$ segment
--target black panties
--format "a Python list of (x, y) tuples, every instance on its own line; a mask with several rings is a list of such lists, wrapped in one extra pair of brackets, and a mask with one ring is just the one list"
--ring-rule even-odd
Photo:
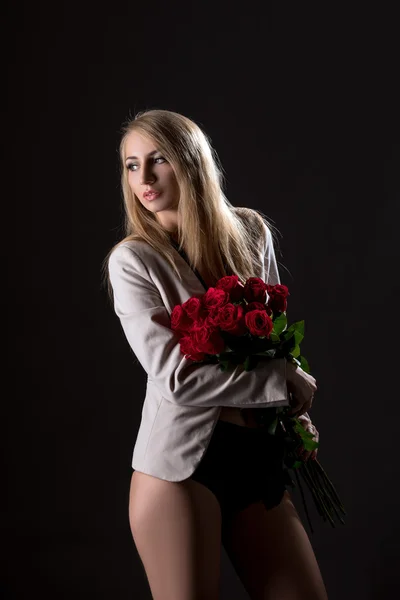
[(282, 439), (268, 433), (266, 429), (245, 427), (225, 421), (218, 420), (207, 448), (200, 463), (191, 478), (201, 483), (210, 489), (216, 496), (220, 504), (222, 516), (222, 527), (237, 512), (242, 510), (254, 502), (262, 501), (267, 509), (277, 506), (282, 499), (286, 488), (283, 464), (283, 443)]

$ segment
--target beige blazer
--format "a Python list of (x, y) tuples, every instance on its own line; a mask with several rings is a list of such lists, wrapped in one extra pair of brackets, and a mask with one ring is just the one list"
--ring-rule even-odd
[[(198, 278), (178, 251), (174, 249), (183, 281), (179, 280), (166, 260), (144, 241), (129, 241), (121, 244), (111, 254), (108, 265), (114, 296), (114, 307), (129, 345), (147, 374), (147, 385), (142, 410), (141, 421), (133, 452), (132, 469), (169, 481), (180, 481), (190, 477), (203, 457), (223, 406), (244, 407), (263, 407), (289, 405), (286, 381), (286, 359), (276, 359), (258, 364), (256, 368), (247, 372), (240, 365), (231, 371), (222, 372), (217, 364), (197, 365), (181, 355), (178, 336), (170, 327), (170, 315), (175, 305), (183, 303), (192, 296), (206, 291)], [(260, 244), (263, 263), (263, 271), (255, 275), (272, 284), (280, 283), (271, 231), (264, 225), (265, 237)], [(134, 402), (142, 402), (142, 398), (137, 397), (133, 386), (132, 393)]]

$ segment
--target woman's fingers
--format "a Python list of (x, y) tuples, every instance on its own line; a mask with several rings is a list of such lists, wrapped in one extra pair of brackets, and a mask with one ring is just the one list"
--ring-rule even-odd
[(304, 403), (297, 415), (298, 417), (306, 413), (311, 409), (312, 405), (312, 400), (309, 400), (311, 401)]
[[(318, 447), (314, 450), (310, 451), (306, 451), (304, 447), (301, 447), (299, 451), (299, 455), (302, 460), (306, 462), (309, 458), (315, 461), (318, 451)], [(307, 431), (313, 435), (313, 441), (319, 443), (319, 433), (315, 426), (310, 422), (305, 423), (301, 420), (302, 425)]]
[(305, 372), (302, 369), (298, 368), (295, 377), (291, 372), (291, 377), (287, 382), (287, 387), (290, 399), (291, 410), (289, 414), (299, 416), (310, 410), (312, 406), (315, 392), (317, 391), (316, 379), (312, 375)]
[(301, 400), (294, 394), (290, 394), (291, 397), (290, 402), (291, 409), (289, 412), (290, 415), (296, 414), (297, 417), (309, 411), (312, 407), (313, 397), (308, 401), (305, 402)]

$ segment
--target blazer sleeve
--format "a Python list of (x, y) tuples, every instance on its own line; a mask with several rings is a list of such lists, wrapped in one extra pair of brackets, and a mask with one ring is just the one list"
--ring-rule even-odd
[(264, 222), (263, 227), (264, 225), (265, 241), (266, 241), (264, 249), (264, 258), (265, 280), (268, 284), (272, 285), (281, 284), (273, 242), (273, 238), (270, 230)]
[(164, 398), (175, 404), (199, 407), (227, 406), (248, 407), (252, 406), (267, 407), (272, 403), (276, 406), (289, 404), (286, 380), (286, 359), (273, 359), (269, 361), (260, 361), (253, 370), (247, 371), (240, 365), (231, 370), (221, 371), (218, 364), (203, 365), (186, 359), (180, 350), (179, 337), (171, 328), (170, 316), (154, 283), (144, 263), (134, 250), (129, 247), (120, 245), (111, 254), (108, 264), (109, 274), (114, 296), (114, 309), (130, 346), (151, 382), (156, 385)]

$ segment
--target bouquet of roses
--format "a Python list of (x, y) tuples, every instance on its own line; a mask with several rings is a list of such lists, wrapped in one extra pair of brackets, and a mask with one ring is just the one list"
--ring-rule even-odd
[[(273, 285), (266, 284), (260, 277), (250, 277), (243, 285), (237, 275), (223, 277), (203, 294), (192, 297), (182, 304), (176, 305), (171, 314), (171, 327), (180, 337), (180, 349), (187, 359), (203, 363), (218, 363), (223, 371), (241, 364), (247, 371), (252, 369), (263, 359), (285, 358), (298, 365), (306, 372), (310, 372), (308, 362), (300, 353), (300, 344), (304, 337), (304, 321), (298, 321), (288, 327), (286, 312), (289, 293), (287, 286), (281, 284)], [(335, 488), (317, 459), (315, 450), (319, 445), (312, 434), (303, 427), (301, 419), (289, 414), (290, 407), (257, 408), (253, 415), (260, 427), (265, 427), (270, 434), (282, 436), (284, 443), (284, 460), (286, 480), (294, 488), (294, 483), (288, 472), (293, 469), (298, 484), (309, 525), (313, 531), (299, 476), (299, 472), (308, 487), (320, 516), (335, 526), (334, 516), (344, 523), (340, 513), (346, 514)], [(306, 461), (301, 458), (301, 452), (311, 452), (314, 460)]]

